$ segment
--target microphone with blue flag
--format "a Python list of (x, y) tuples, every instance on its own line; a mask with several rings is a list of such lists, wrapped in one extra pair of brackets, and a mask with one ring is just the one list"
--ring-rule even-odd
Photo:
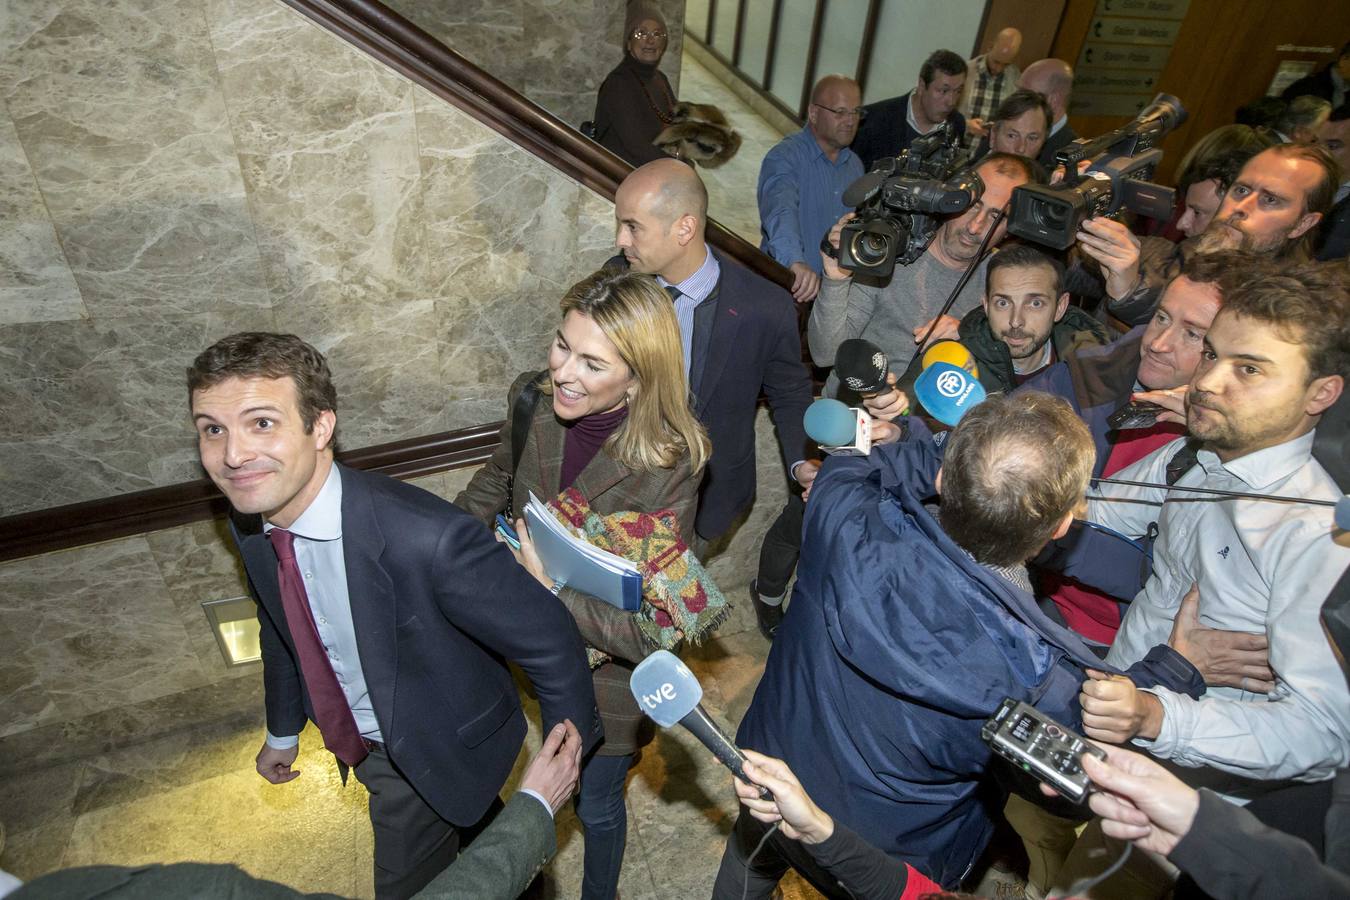
[(925, 368), (914, 384), (915, 398), (933, 418), (947, 426), (955, 426), (966, 412), (983, 402), (987, 397), (987, 393), (976, 377), (964, 368), (945, 362), (934, 362)]
[[(630, 688), (641, 711), (665, 729), (681, 724), (712, 751), (718, 760), (746, 784), (754, 784), (743, 771), (745, 757), (732, 741), (709, 716), (700, 703), (703, 693), (697, 678), (673, 653), (658, 649), (635, 667), (630, 678)], [(771, 793), (761, 787), (760, 794), (765, 799), (772, 799)]]

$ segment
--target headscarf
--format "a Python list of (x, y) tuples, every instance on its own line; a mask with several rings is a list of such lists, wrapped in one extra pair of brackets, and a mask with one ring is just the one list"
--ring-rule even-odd
[(633, 32), (645, 19), (652, 19), (658, 22), (662, 30), (669, 34), (669, 30), (664, 15), (653, 5), (642, 0), (635, 0), (627, 5), (623, 37), (623, 44), (626, 51)]

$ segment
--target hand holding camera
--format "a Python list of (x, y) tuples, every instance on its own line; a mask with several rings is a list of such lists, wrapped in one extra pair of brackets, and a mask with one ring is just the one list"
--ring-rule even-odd
[(856, 217), (856, 212), (848, 212), (837, 221), (822, 241), (821, 252), (823, 267), (823, 272), (826, 278), (837, 280), (851, 279), (852, 272), (839, 266), (838, 257), (842, 230), (846, 224)]
[(1139, 265), (1141, 241), (1124, 224), (1113, 219), (1099, 216), (1084, 221), (1077, 233), (1078, 246), (1083, 253), (1098, 262), (1102, 268), (1107, 296), (1113, 300), (1123, 300), (1137, 289), (1140, 279)]

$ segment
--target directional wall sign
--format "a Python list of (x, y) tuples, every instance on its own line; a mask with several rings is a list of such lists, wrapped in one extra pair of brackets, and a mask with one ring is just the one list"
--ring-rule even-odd
[(1098, 68), (1149, 70), (1160, 74), (1171, 52), (1171, 46), (1157, 46), (1106, 44), (1099, 42), (1087, 41), (1078, 60), (1076, 71)]
[(1091, 70), (1077, 73), (1074, 83), (1074, 93), (1143, 93), (1155, 90), (1157, 75), (1152, 71), (1118, 70)]
[(1097, 10), (1098, 16), (1129, 16), (1153, 19), (1171, 19), (1179, 21), (1184, 18), (1188, 9), (1190, 0), (1099, 0)]
[(1068, 112), (1072, 116), (1131, 117), (1138, 115), (1153, 98), (1154, 93), (1140, 94), (1084, 93), (1075, 89), (1070, 101)]
[(1088, 33), (1088, 40), (1112, 43), (1164, 45), (1169, 47), (1173, 44), (1182, 25), (1182, 21), (1098, 17), (1093, 20)]

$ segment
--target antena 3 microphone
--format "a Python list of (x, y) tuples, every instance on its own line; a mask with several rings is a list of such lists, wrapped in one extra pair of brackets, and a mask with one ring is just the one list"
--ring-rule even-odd
[[(682, 725), (712, 751), (718, 760), (746, 784), (753, 784), (742, 769), (746, 758), (701, 706), (702, 690), (697, 678), (676, 656), (666, 650), (657, 650), (635, 667), (630, 678), (630, 688), (642, 712), (664, 728)], [(771, 793), (760, 787), (761, 798), (772, 799)]]
[(882, 350), (871, 342), (858, 338), (844, 340), (838, 347), (835, 358), (835, 370), (842, 384), (860, 395), (872, 395), (881, 393), (890, 388), (886, 380), (889, 369), (888, 359)]
[(821, 450), (832, 455), (866, 456), (871, 450), (871, 420), (865, 410), (848, 407), (840, 401), (829, 398), (819, 398), (809, 406), (804, 416), (803, 425), (808, 436), (820, 445)]

